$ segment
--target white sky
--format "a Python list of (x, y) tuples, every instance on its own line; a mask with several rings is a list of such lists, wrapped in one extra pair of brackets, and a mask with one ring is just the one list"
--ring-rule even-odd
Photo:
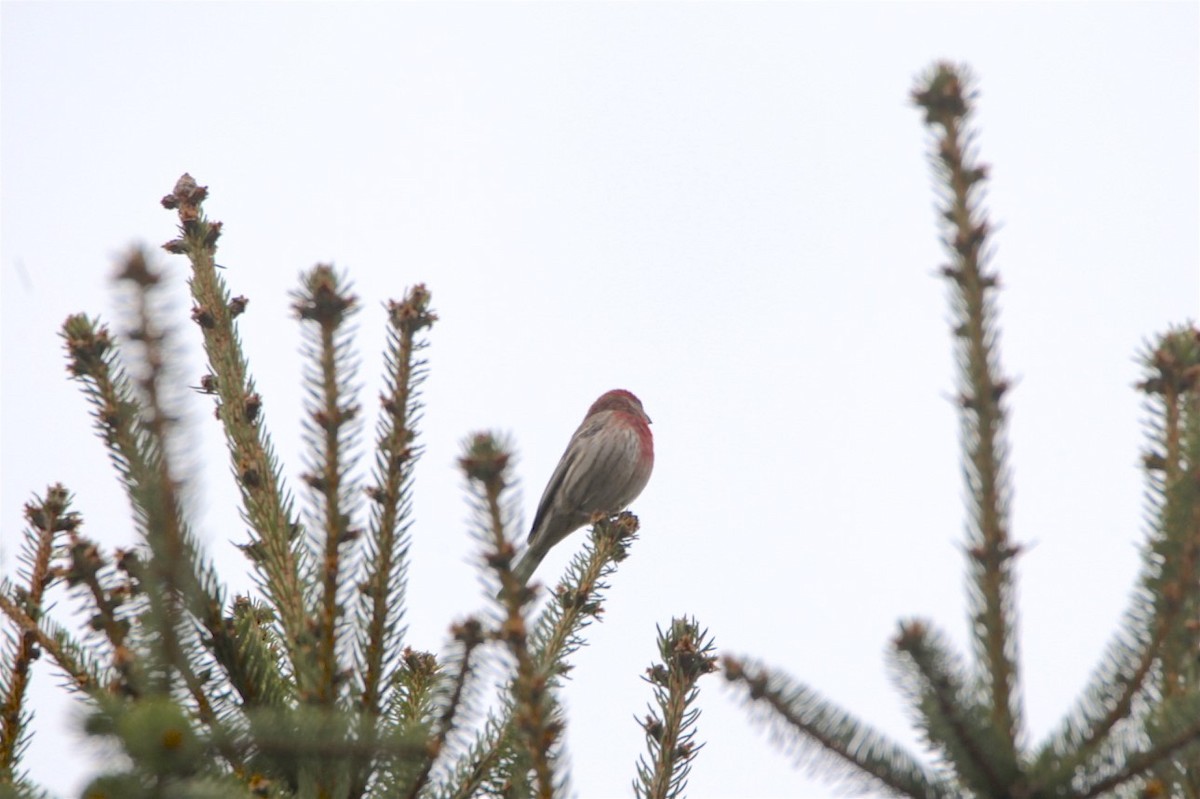
[[(573, 784), (579, 797), (627, 797), (644, 737), (634, 720), (652, 694), (639, 675), (654, 657), (654, 625), (694, 613), (727, 652), (756, 654), (915, 748), (903, 706), (882, 657), (899, 617), (926, 616), (965, 645), (961, 489), (951, 350), (924, 130), (906, 98), (914, 77), (939, 57), (969, 62), (981, 80), (979, 147), (994, 170), (988, 196), (1002, 278), (1003, 363), (1018, 385), (1012, 395), (1013, 535), (1032, 547), (1020, 562), (1021, 646), (1029, 735), (1039, 741), (1070, 706), (1124, 609), (1135, 573), (1143, 518), (1136, 350), (1165, 325), (1195, 318), (1200, 297), (1197, 4), (69, 4), (4, 2), (2, 10), (2, 482), (0, 568), (12, 574), (23, 502), (56, 480), (74, 490), (89, 534), (112, 546), (132, 541), (123, 498), (76, 389), (67, 383), (56, 328), (71, 311), (113, 314), (108, 281), (116, 256), (135, 240), (157, 245), (173, 236), (174, 218), (157, 204), (185, 169), (212, 188), (207, 212), (226, 223), (219, 257), (232, 290), (252, 299), (240, 327), (291, 488), (300, 472), (300, 360), (288, 295), (300, 270), (325, 260), (349, 269), (366, 307), (359, 318), (366, 406), (374, 411), (384, 327), (381, 302), (424, 280), (442, 320), (433, 331), (410, 579), (409, 644), (440, 652), (450, 623), (483, 606), (455, 458), (461, 438), (480, 427), (510, 432), (518, 443), (526, 515), (589, 402), (612, 386), (635, 390), (655, 422), (657, 471), (636, 508), (644, 528), (566, 691)], [(834, 788), (792, 767), (715, 677), (705, 680), (692, 797), (830, 796)], [(233, 587), (248, 588), (227, 458), (207, 399), (191, 400), (202, 536)], [(45, 667), (36, 674), (37, 732), (26, 763), (36, 778), (66, 796), (97, 763), (78, 759), (69, 706)], [(181, 320), (189, 378), (202, 373), (196, 328)], [(184, 258), (163, 256), (185, 320)], [(548, 557), (538, 577), (554, 580), (582, 533)]]

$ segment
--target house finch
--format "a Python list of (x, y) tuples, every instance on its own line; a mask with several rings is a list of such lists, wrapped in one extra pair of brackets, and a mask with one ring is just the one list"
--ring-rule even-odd
[(591, 521), (594, 514), (611, 514), (621, 511), (639, 495), (649, 480), (654, 458), (650, 421), (639, 399), (629, 391), (619, 389), (609, 391), (596, 400), (575, 432), (550, 479), (539, 504), (529, 537), (529, 545), (513, 572), (525, 584), (551, 548), (572, 532)]

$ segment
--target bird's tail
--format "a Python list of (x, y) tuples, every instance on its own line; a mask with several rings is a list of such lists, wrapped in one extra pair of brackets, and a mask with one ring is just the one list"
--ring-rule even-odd
[(540, 548), (531, 545), (523, 554), (513, 566), (513, 572), (522, 585), (526, 585), (547, 553)]

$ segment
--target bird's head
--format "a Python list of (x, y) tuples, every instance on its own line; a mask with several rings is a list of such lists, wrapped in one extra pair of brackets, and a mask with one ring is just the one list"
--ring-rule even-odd
[(607, 392), (597, 399), (589, 409), (588, 416), (603, 411), (613, 411), (626, 414), (650, 424), (651, 420), (645, 411), (640, 400), (632, 392), (622, 389), (615, 389)]

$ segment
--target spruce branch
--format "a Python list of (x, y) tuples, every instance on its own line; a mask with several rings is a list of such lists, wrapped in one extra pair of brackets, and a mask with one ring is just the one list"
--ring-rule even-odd
[(111, 671), (102, 665), (94, 655), (78, 643), (62, 626), (45, 616), (36, 621), (28, 615), (24, 606), (12, 599), (14, 587), (9, 581), (4, 580), (0, 582), (0, 611), (15, 625), (22, 635), (32, 636), (34, 644), (47, 654), (68, 679), (72, 688), (93, 697), (115, 685), (116, 677)]
[[(1080, 799), (1090, 799), (1101, 796), (1126, 785), (1157, 768), (1173, 757), (1185, 764), (1185, 777), (1200, 764), (1200, 692), (1163, 699), (1158, 707), (1154, 738), (1149, 745), (1138, 746), (1123, 754), (1113, 769), (1099, 779), (1088, 779), (1082, 788), (1069, 794)], [(1186, 795), (1177, 787), (1164, 795), (1181, 798)]]
[(1009, 483), (1004, 438), (1006, 415), (1003, 399), (1010, 385), (999, 368), (994, 296), (998, 282), (995, 274), (985, 269), (990, 225), (979, 199), (989, 167), (976, 161), (972, 152), (971, 112), (976, 94), (964, 69), (942, 62), (912, 92), (913, 101), (925, 111), (925, 123), (937, 137), (933, 160), (945, 198), (941, 211), (947, 230), (943, 240), (952, 262), (941, 270), (951, 289), (959, 378), (959, 401), (971, 519), (967, 549), (970, 574), (971, 630), (982, 667), (982, 683), (990, 698), (992, 722), (1002, 735), (1003, 761), (1015, 762), (1020, 723), (1015, 625), (1013, 560), (1021, 549), (1010, 542), (1008, 528)]
[[(428, 783), (434, 764), (445, 748), (455, 725), (456, 716), (462, 707), (468, 679), (473, 671), (472, 655), (486, 641), (483, 625), (476, 619), (471, 618), (452, 627), (452, 633), (461, 650), (449, 684), (449, 689), (444, 698), (423, 765), (412, 781), (406, 796), (410, 799), (418, 799)], [(425, 671), (430, 672), (428, 666)]]
[[(1144, 461), (1153, 492), (1162, 496), (1163, 508), (1150, 549), (1162, 563), (1155, 591), (1161, 616), (1169, 617), (1170, 632), (1162, 644), (1161, 665), (1152, 673), (1158, 682), (1151, 690), (1162, 699), (1147, 712), (1145, 727), (1151, 751), (1171, 747), (1178, 738), (1179, 720), (1189, 721), (1200, 713), (1180, 713), (1175, 708), (1200, 694), (1200, 577), (1197, 573), (1197, 561), (1200, 557), (1200, 330), (1193, 326), (1181, 326), (1170, 329), (1143, 358), (1148, 377), (1140, 385), (1160, 425), (1152, 435), (1151, 449)], [(1193, 746), (1157, 763), (1150, 782), (1162, 784), (1170, 795), (1190, 799), (1200, 798), (1200, 747)]]
[(644, 679), (653, 686), (656, 705), (640, 724), (646, 735), (649, 758), (638, 759), (638, 779), (634, 781), (635, 795), (643, 799), (673, 799), (684, 795), (692, 761), (702, 746), (695, 743), (695, 727), (700, 711), (693, 706), (699, 694), (697, 684), (700, 678), (716, 669), (715, 645), (711, 637), (692, 619), (673, 619), (668, 631), (658, 630), (658, 645), (661, 662), (650, 666)]
[(1152, 438), (1151, 449), (1144, 461), (1153, 491), (1160, 494), (1164, 503), (1161, 520), (1155, 529), (1162, 529), (1150, 547), (1163, 563), (1154, 594), (1162, 597), (1159, 613), (1170, 627), (1162, 652), (1162, 694), (1167, 697), (1200, 689), (1196, 655), (1200, 650), (1200, 530), (1200, 330), (1187, 326), (1169, 330), (1143, 359), (1148, 375), (1141, 385), (1153, 410), (1158, 412), (1162, 430)]
[[(448, 657), (451, 662), (446, 668), (433, 654), (405, 647), (399, 656), (400, 665), (393, 673), (388, 691), (389, 702), (380, 719), (364, 710), (362, 715), (388, 729), (406, 731), (427, 741), (427, 751), (420, 756), (379, 760), (373, 773), (367, 776), (367, 795), (375, 799), (407, 795), (427, 766), (431, 767), (443, 748), (430, 742), (438, 714), (438, 697), (446, 683), (445, 676), (447, 669), (453, 669), (453, 656)], [(364, 717), (364, 729), (369, 730), (368, 735), (374, 734), (374, 726), (367, 726)]]
[(231, 616), (225, 620), (226, 634), (224, 640), (236, 649), (222, 661), (236, 664), (238, 668), (229, 670), (230, 681), (247, 708), (261, 707), (279, 709), (289, 705), (294, 698), (294, 686), (281, 671), (279, 661), (283, 647), (271, 625), (274, 618), (272, 609), (246, 597), (239, 596), (234, 599)]
[(132, 404), (139, 414), (129, 421), (140, 428), (128, 442), (142, 451), (124, 452), (120, 455), (130, 467), (129, 491), (142, 518), (141, 532), (151, 557), (137, 576), (150, 613), (144, 619), (156, 644), (156, 658), (163, 671), (151, 684), (156, 693), (169, 693), (176, 673), (181, 676), (195, 700), (202, 718), (211, 718), (212, 712), (207, 698), (187, 659), (180, 640), (185, 633), (181, 604), (188, 603), (181, 595), (194, 586), (181, 575), (186, 565), (183, 539), (186, 534), (177, 486), (168, 456), (174, 420), (163, 394), (163, 383), (166, 378), (168, 332), (162, 329), (156, 317), (154, 292), (162, 278), (139, 248), (129, 253), (117, 276), (118, 282), (127, 286), (132, 307), (126, 312), (127, 322), (126, 340), (135, 352), (140, 400)]
[(446, 669), (434, 654), (405, 647), (401, 654), (399, 667), (392, 677), (391, 698), (385, 715), (389, 724), (396, 726), (432, 726), (436, 715), (437, 695), (439, 690), (444, 687)]
[(130, 761), (124, 773), (139, 775), (163, 786), (206, 772), (215, 773), (215, 751), (209, 751), (203, 735), (187, 712), (171, 698), (160, 694), (149, 694), (132, 701), (109, 695), (99, 696), (84, 726), (91, 735), (108, 737), (121, 745)]
[[(547, 685), (553, 687), (569, 669), (567, 659), (585, 643), (581, 632), (600, 616), (602, 592), (609, 587), (605, 581), (627, 555), (629, 547), (638, 535), (639, 523), (635, 514), (624, 512), (612, 518), (599, 520), (592, 528), (587, 546), (572, 560), (552, 599), (541, 612), (529, 641), (538, 673), (543, 675)], [(500, 710), (492, 715), (465, 756), (461, 758), (450, 781), (435, 795), (441, 799), (467, 799), (486, 789), (500, 791), (510, 775), (517, 773), (520, 760), (517, 728), (514, 722), (514, 688)], [(518, 584), (513, 585), (522, 592), (516, 596), (523, 598), (534, 589)], [(545, 693), (546, 701), (553, 702), (553, 692)]]
[(585, 644), (581, 632), (603, 613), (603, 592), (610, 587), (606, 581), (617, 569), (617, 565), (627, 557), (629, 548), (637, 538), (640, 527), (639, 517), (625, 510), (613, 517), (598, 520), (591, 529), (587, 545), (570, 563), (566, 572), (556, 588), (553, 601), (547, 603), (537, 621), (532, 639), (532, 645), (540, 669), (550, 675), (563, 674), (567, 669), (566, 659)]
[(163, 246), (169, 252), (187, 255), (192, 265), (191, 289), (196, 304), (191, 316), (201, 329), (210, 372), (201, 386), (218, 397), (218, 416), (223, 426), (252, 539), (244, 547), (285, 632), (282, 640), (302, 691), (312, 690), (313, 679), (310, 672), (312, 637), (307, 625), (308, 611), (306, 586), (302, 577), (308, 571), (300, 541), (300, 527), (295, 518), (263, 421), (262, 401), (250, 376), (233, 319), (247, 308), (245, 297), (231, 298), (223, 278), (217, 273), (215, 260), (216, 244), (221, 232), (221, 222), (209, 222), (201, 208), (208, 191), (185, 173), (162, 201), (164, 208), (178, 211), (180, 236)]
[[(98, 435), (104, 440), (133, 512), (136, 529), (144, 542), (150, 540), (152, 526), (162, 523), (162, 508), (158, 492), (162, 441), (156, 441), (146, 426), (148, 417), (122, 364), (108, 327), (80, 313), (67, 318), (60, 332), (68, 358), (68, 370), (90, 404)], [(139, 580), (145, 578), (136, 552), (122, 552), (110, 563), (94, 542), (72, 532), (65, 556), (64, 575), (69, 586), (84, 588), (94, 614), (89, 625), (104, 634), (110, 646), (123, 693), (138, 695), (148, 690), (146, 664), (134, 656), (126, 641), (130, 628), (126, 605), (135, 600), (144, 605), (145, 597)], [(101, 574), (107, 574), (113, 564), (127, 576), (120, 585), (106, 586)], [(136, 323), (131, 341), (137, 338)]]
[(482, 433), (474, 436), (465, 444), (460, 466), (477, 491), (476, 501), (481, 540), (485, 543), (484, 559), (495, 573), (501, 586), (499, 598), (505, 615), (495, 636), (507, 647), (516, 664), (516, 672), (513, 682), (513, 719), (534, 776), (535, 794), (540, 799), (553, 799), (556, 787), (552, 751), (562, 731), (561, 724), (553, 717), (547, 675), (540, 672), (530, 650), (523, 608), (531, 595), (511, 569), (514, 547), (507, 533), (510, 514), (505, 512), (505, 490), (510, 488), (509, 468), (511, 455), (506, 446), (490, 434)]
[[(108, 736), (121, 744), (131, 760), (127, 770), (107, 778), (133, 778), (128, 784), (155, 785), (158, 790), (147, 796), (192, 796), (186, 789), (197, 778), (229, 775), (217, 758), (230, 750), (250, 766), (233, 770), (236, 781), (226, 786), (237, 795), (246, 790), (257, 796), (345, 796), (344, 778), (332, 788), (317, 789), (312, 774), (339, 774), (339, 767), (369, 758), (411, 758), (421, 750), (422, 740), (405, 733), (388, 733), (369, 743), (357, 741), (346, 733), (354, 724), (353, 714), (330, 713), (328, 709), (306, 705), (282, 711), (260, 708), (248, 712), (246, 728), (199, 726), (175, 703), (160, 697), (148, 697), (131, 703), (102, 697), (86, 723), (91, 734)], [(124, 797), (143, 794), (85, 793), (89, 795)], [(292, 775), (300, 775), (300, 784)]]
[[(406, 587), (413, 468), (421, 450), (414, 444), (420, 411), (419, 387), (425, 376), (425, 362), (416, 355), (427, 343), (418, 337), (436, 321), (436, 314), (429, 309), (430, 294), (422, 283), (408, 289), (402, 302), (388, 302), (388, 340), (385, 355), (385, 391), (381, 396), (382, 410), (378, 425), (375, 467), (367, 494), (373, 500), (370, 521), (363, 543), (365, 576), (359, 584), (357, 608), (356, 647), (362, 716), (367, 727), (359, 731), (359, 736), (372, 736), (375, 720), (388, 700), (385, 692), (404, 668), (403, 661), (394, 654), (400, 650)], [(366, 773), (358, 774), (351, 795), (361, 794), (365, 786)], [(413, 776), (414, 790), (418, 790), (430, 772), (427, 767), (419, 779)]]
[(132, 506), (145, 552), (119, 551), (113, 561), (120, 579), (114, 586), (102, 584), (101, 573), (108, 563), (93, 543), (72, 537), (68, 578), (87, 587), (96, 612), (92, 623), (107, 635), (126, 692), (144, 690), (144, 658), (135, 655), (127, 639), (132, 613), (126, 606), (132, 598), (149, 607), (158, 661), (177, 671), (193, 698), (200, 716), (209, 721), (237, 713), (235, 703), (210, 696), (201, 676), (212, 664), (193, 643), (198, 623), (211, 657), (242, 695), (244, 702), (259, 690), (246, 682), (246, 657), (255, 657), (245, 642), (235, 643), (223, 614), (224, 590), (211, 565), (204, 559), (186, 521), (168, 457), (173, 419), (165, 405), (162, 384), (172, 376), (164, 368), (170, 359), (167, 336), (159, 321), (158, 303), (153, 295), (162, 280), (145, 253), (134, 249), (125, 260), (117, 278), (128, 287), (128, 342), (135, 355), (136, 381), (128, 377), (107, 329), (82, 315), (71, 316), (62, 327), (71, 375), (80, 383)]
[(978, 702), (968, 689), (964, 679), (964, 670), (944, 639), (921, 621), (903, 622), (893, 644), (893, 659), (901, 684), (918, 713), (918, 723), (929, 745), (941, 754), (963, 785), (979, 796), (1001, 796), (1010, 790), (1010, 786), (1019, 782), (1018, 763), (1004, 760), (1006, 749), (997, 739), (997, 731), (991, 724), (988, 708)]
[(1154, 515), (1149, 524), (1151, 532), (1144, 547), (1142, 571), (1130, 605), (1101, 662), (1063, 724), (1042, 746), (1035, 765), (1038, 785), (1052, 785), (1068, 781), (1085, 763), (1106, 758), (1104, 748), (1128, 748), (1129, 741), (1111, 741), (1123, 723), (1132, 718), (1145, 697), (1152, 702), (1180, 694), (1200, 692), (1194, 673), (1195, 652), (1200, 651), (1200, 632), (1195, 623), (1200, 605), (1200, 575), (1197, 570), (1200, 543), (1200, 413), (1196, 408), (1200, 382), (1200, 346), (1195, 329), (1181, 328), (1168, 332), (1144, 357), (1146, 377), (1138, 386), (1146, 393), (1150, 414), (1148, 451), (1143, 460), (1149, 486), (1148, 494)]
[[(28, 525), (19, 556), (21, 587), (5, 585), (2, 590), (8, 599), (19, 607), (30, 621), (36, 624), (43, 616), (45, 591), (57, 577), (51, 569), (51, 559), (61, 533), (73, 531), (80, 522), (78, 514), (70, 510), (71, 496), (60, 483), (48, 488), (42, 498), (25, 506), (24, 513)], [(32, 664), (41, 654), (35, 631), (17, 627), (6, 642), (6, 656), (0, 664), (0, 787), (20, 782), (14, 769), (28, 742), (28, 725), (33, 715), (24, 705)]]
[[(129, 696), (139, 696), (147, 692), (147, 664), (135, 654), (134, 648), (128, 640), (133, 626), (131, 619), (139, 613), (142, 602), (142, 570), (135, 552), (122, 552), (110, 562), (104, 555), (97, 544), (74, 531), (70, 531), (62, 565), (57, 568), (67, 587), (78, 589), (92, 612), (88, 625), (91, 629), (102, 633), (108, 645), (117, 680), (110, 690)], [(126, 579), (113, 585), (113, 565), (116, 571), (125, 573)]]
[(311, 364), (306, 374), (308, 397), (305, 431), (313, 469), (304, 476), (313, 496), (314, 528), (321, 530), (324, 539), (315, 543), (322, 548), (317, 576), (321, 589), (318, 616), (314, 626), (317, 631), (316, 658), (320, 675), (311, 700), (330, 706), (339, 693), (340, 673), (337, 644), (345, 610), (338, 591), (343, 585), (342, 551), (359, 536), (347, 506), (354, 489), (347, 477), (347, 462), (358, 428), (359, 406), (344, 398), (353, 392), (352, 382), (356, 371), (345, 327), (359, 306), (345, 281), (330, 265), (319, 265), (302, 276), (302, 289), (296, 293), (293, 307), (309, 338), (304, 351)]
[[(341, 773), (340, 766), (363, 759), (382, 758), (411, 758), (420, 756), (427, 750), (424, 737), (405, 730), (392, 730), (372, 741), (359, 741), (349, 733), (356, 725), (353, 713), (335, 713), (324, 707), (307, 704), (300, 704), (293, 708), (282, 710), (263, 708), (249, 712), (248, 717), (256, 730), (251, 743), (254, 749), (282, 765), (282, 770), (303, 773), (323, 770), (329, 773)], [(230, 739), (229, 743), (247, 745), (247, 741), (238, 736)], [(342, 782), (341, 793), (345, 792), (347, 783)]]
[(369, 496), (375, 501), (365, 542), (367, 575), (360, 587), (358, 651), (363, 662), (362, 707), (369, 714), (378, 714), (384, 700), (382, 688), (387, 685), (399, 662), (387, 653), (398, 651), (404, 602), (411, 507), (410, 494), (413, 468), (421, 450), (413, 445), (420, 411), (419, 388), (425, 377), (425, 362), (416, 356), (427, 344), (418, 337), (438, 319), (429, 306), (430, 294), (422, 283), (408, 289), (402, 302), (388, 302), (388, 346), (385, 358), (387, 368), (377, 440), (377, 457)]
[[(516, 550), (506, 534), (513, 513), (501, 501), (502, 493), (510, 486), (508, 474), (512, 457), (506, 444), (490, 434), (480, 432), (464, 442), (464, 454), (458, 461), (470, 486), (475, 522), (475, 535), (483, 548), (483, 562), (498, 578), (501, 588), (498, 598), (502, 610), (501, 629), (489, 633), (506, 645), (518, 660), (518, 669), (525, 661), (526, 675), (531, 674), (522, 607), (532, 596), (514, 575), (511, 566)], [(515, 677), (512, 690), (505, 695), (499, 715), (490, 715), (476, 741), (458, 762), (453, 776), (437, 796), (464, 799), (475, 796), (487, 785), (498, 791), (502, 782), (511, 789), (528, 793), (529, 741), (537, 733), (519, 732), (514, 722), (517, 690)], [(526, 712), (538, 720), (545, 719), (540, 706)]]
[(746, 691), (746, 700), (772, 728), (775, 740), (794, 751), (798, 758), (809, 756), (822, 758), (818, 764), (854, 790), (881, 789), (891, 794), (922, 799), (951, 799), (962, 795), (956, 785), (944, 781), (919, 763), (914, 757), (876, 731), (820, 697), (811, 689), (756, 662), (725, 656), (721, 663), (726, 679)]
[(516, 730), (512, 720), (511, 699), (501, 717), (491, 717), (463, 757), (459, 758), (457, 768), (449, 781), (434, 795), (440, 799), (469, 799), (482, 793), (499, 794), (506, 788), (522, 788), (528, 793), (526, 784), (516, 785), (508, 779), (508, 775), (514, 773), (514, 765), (519, 761), (515, 753), (519, 747)]

